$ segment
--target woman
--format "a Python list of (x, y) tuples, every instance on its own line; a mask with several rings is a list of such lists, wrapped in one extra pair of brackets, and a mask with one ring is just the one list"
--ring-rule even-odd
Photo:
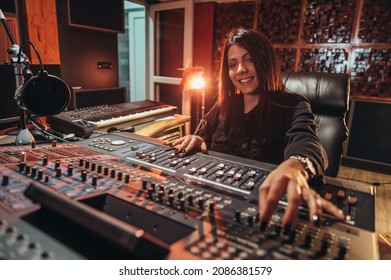
[(280, 68), (271, 45), (267, 38), (253, 30), (240, 28), (232, 30), (229, 34), (223, 50), (219, 80), (219, 97), (217, 102), (205, 117), (206, 123), (193, 135), (189, 135), (167, 144), (177, 147), (181, 151), (187, 152), (193, 149), (198, 149), (206, 153), (209, 149), (215, 151), (271, 163), (279, 164), (268, 176), (262, 184), (259, 191), (259, 201), (261, 228), (265, 228), (283, 194), (287, 196), (288, 204), (282, 220), (282, 224), (285, 234), (289, 232), (297, 217), (299, 205), (304, 201), (308, 205), (310, 221), (316, 221), (325, 210), (340, 220), (344, 218), (341, 210), (319, 196), (315, 191), (310, 188), (308, 182), (322, 181), (324, 169), (327, 165), (327, 158), (316, 134), (317, 127), (308, 101), (305, 97), (286, 91), (281, 78)]

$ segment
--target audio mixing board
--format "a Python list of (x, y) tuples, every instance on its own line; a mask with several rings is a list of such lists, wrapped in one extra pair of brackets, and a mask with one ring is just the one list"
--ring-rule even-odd
[(281, 227), (281, 220), (287, 202), (283, 197), (268, 226), (262, 228), (258, 219), (258, 189), (272, 168), (272, 165), (216, 153), (183, 155), (173, 148), (162, 145), (160, 140), (128, 133), (111, 133), (73, 143), (55, 143), (33, 146), (13, 146), (0, 148), (0, 258), (7, 259), (120, 259), (124, 258), (161, 259), (379, 259), (379, 254), (374, 229), (374, 190), (369, 186), (353, 186), (333, 178), (326, 178), (326, 185), (313, 186), (322, 196), (340, 207), (349, 218), (347, 222), (338, 222), (328, 217), (323, 217), (318, 225), (310, 224), (305, 206), (300, 209), (297, 223), (288, 234)]

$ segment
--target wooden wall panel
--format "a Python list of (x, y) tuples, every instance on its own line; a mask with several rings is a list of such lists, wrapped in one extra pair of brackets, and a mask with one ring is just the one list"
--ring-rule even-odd
[[(281, 71), (287, 71), (348, 73), (351, 77), (351, 87), (350, 98), (355, 99), (368, 99), (391, 100), (391, 53), (391, 7), (390, 0), (257, 0), (255, 1), (242, 1), (220, 4), (216, 4), (215, 15), (216, 26), (214, 30), (215, 42), (214, 62), (216, 72), (219, 67), (219, 60), (225, 36), (224, 30), (238, 25), (255, 28), (268, 36), (281, 59)], [(252, 13), (249, 9), (256, 6), (256, 12)]]
[[(28, 39), (35, 45), (39, 53), (44, 64), (60, 64), (60, 57), (57, 20), (56, 7), (56, 0), (23, 0), (23, 11), (25, 11), (24, 18), (26, 19), (25, 26), (26, 24), (27, 35)], [(34, 64), (38, 63), (38, 59), (33, 49), (30, 46), (30, 59)]]

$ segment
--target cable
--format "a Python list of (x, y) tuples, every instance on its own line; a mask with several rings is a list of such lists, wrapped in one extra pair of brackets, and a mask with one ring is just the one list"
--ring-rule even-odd
[(44, 71), (44, 68), (41, 57), (36, 47), (30, 40), (25, 40), (21, 45), (19, 49), (18, 55), (18, 59), (17, 63), (20, 63), (21, 53), (22, 55), (22, 50), (24, 46), (26, 43), (30, 44), (33, 48), (38, 58), (40, 65), (41, 72), (42, 71)]
[[(35, 120), (30, 115), (28, 118), (33, 126), (46, 136), (49, 136), (53, 138), (62, 142), (70, 143), (71, 142), (65, 139), (55, 135), (49, 132), (43, 128), (38, 125)], [(49, 138), (48, 139), (49, 141)]]

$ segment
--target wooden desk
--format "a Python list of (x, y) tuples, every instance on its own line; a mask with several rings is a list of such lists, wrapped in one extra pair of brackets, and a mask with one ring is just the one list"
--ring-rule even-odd
[(185, 136), (185, 124), (190, 121), (191, 117), (186, 115), (174, 114), (173, 116), (160, 119), (156, 120), (144, 127), (134, 132), (139, 135), (147, 136), (157, 138), (164, 140), (171, 140)]
[(375, 190), (375, 231), (377, 235), (379, 246), (379, 250), (381, 259), (391, 259), (391, 185), (386, 183), (391, 183), (391, 175), (364, 170), (342, 166), (341, 167), (337, 178), (345, 179), (348, 178), (352, 178), (352, 180), (346, 180), (355, 185), (355, 180), (357, 180), (368, 182), (368, 187), (371, 182), (377, 182), (381, 184), (378, 186), (373, 186)]

